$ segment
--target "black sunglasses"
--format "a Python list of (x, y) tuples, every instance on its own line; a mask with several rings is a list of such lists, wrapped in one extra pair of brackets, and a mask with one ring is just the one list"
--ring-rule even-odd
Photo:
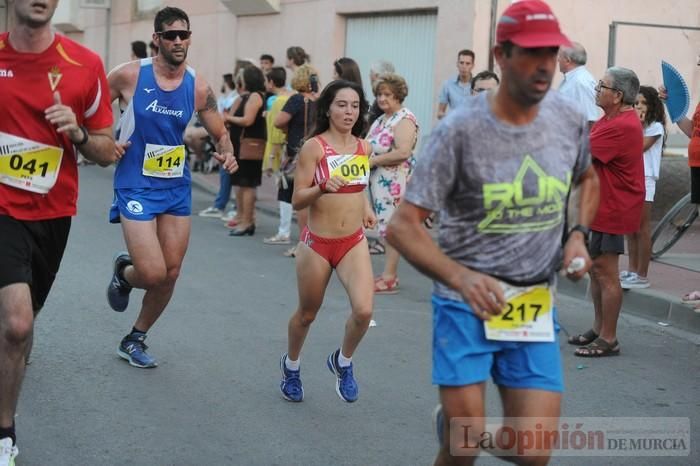
[(182, 41), (189, 39), (191, 36), (192, 32), (188, 30), (170, 30), (166, 31), (157, 32), (155, 33), (164, 39), (169, 41), (173, 41), (179, 37)]

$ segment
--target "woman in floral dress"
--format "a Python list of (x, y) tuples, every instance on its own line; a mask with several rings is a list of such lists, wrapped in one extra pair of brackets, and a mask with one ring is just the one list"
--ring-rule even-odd
[(371, 253), (386, 253), (383, 273), (376, 277), (374, 282), (375, 294), (393, 294), (398, 292), (399, 282), (397, 275), (397, 268), (399, 260), (399, 253), (384, 241), (387, 226), (394, 211), (403, 197), (407, 181), (410, 175), (413, 163), (413, 151), (417, 139), (418, 127), (416, 118), (412, 112), (403, 106), (403, 102), (408, 94), (408, 87), (403, 77), (393, 73), (389, 73), (380, 76), (373, 87), (379, 108), (384, 112), (372, 125), (367, 138), (373, 148), (370, 163), (371, 172), (369, 186), (374, 210), (378, 220), (379, 233), (381, 240), (371, 245)]

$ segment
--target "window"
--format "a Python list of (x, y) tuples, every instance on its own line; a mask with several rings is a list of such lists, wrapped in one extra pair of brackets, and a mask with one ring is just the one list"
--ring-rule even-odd
[(162, 0), (136, 0), (136, 12), (140, 14), (152, 12), (161, 8), (162, 4)]

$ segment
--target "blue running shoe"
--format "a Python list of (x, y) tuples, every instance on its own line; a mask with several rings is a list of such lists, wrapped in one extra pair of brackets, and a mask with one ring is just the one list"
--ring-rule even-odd
[(439, 445), (442, 446), (444, 437), (444, 415), (442, 405), (438, 404), (434, 410), (432, 416), (433, 422), (433, 426), (435, 430), (437, 440)]
[(280, 388), (283, 398), (288, 401), (295, 402), (299, 402), (303, 401), (304, 394), (303, 389), (302, 382), (300, 378), (300, 370), (293, 371), (287, 368), (285, 362), (287, 358), (287, 352), (281, 356), (280, 363), (280, 369), (282, 373), (282, 379), (280, 384)]
[(128, 361), (131, 366), (142, 368), (154, 368), (158, 366), (157, 361), (145, 351), (149, 348), (144, 342), (146, 337), (145, 333), (134, 332), (124, 337), (118, 349), (117, 354), (124, 359)]
[(113, 261), (113, 274), (107, 289), (107, 299), (110, 306), (114, 311), (123, 312), (128, 307), (129, 297), (132, 288), (122, 277), (121, 273), (124, 267), (133, 264), (128, 253), (123, 251), (115, 254)]
[(340, 352), (340, 348), (334, 352), (330, 354), (327, 360), (327, 365), (329, 369), (336, 377), (336, 392), (341, 399), (349, 403), (355, 402), (358, 398), (359, 393), (359, 389), (353, 375), (353, 367), (352, 363), (347, 367), (340, 367), (338, 363), (338, 357)]

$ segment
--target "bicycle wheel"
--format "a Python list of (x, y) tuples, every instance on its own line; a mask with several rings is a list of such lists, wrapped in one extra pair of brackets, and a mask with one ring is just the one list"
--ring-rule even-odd
[(651, 258), (656, 259), (666, 252), (681, 238), (684, 233), (692, 224), (698, 216), (698, 210), (697, 205), (690, 203), (690, 194), (687, 194), (674, 205), (654, 229), (651, 240), (652, 243)]

